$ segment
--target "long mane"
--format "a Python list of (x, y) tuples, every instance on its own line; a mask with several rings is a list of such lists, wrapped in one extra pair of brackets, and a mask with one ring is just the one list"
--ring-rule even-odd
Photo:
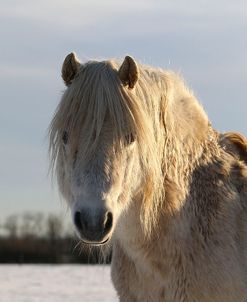
[[(117, 61), (102, 61), (104, 62), (91, 61), (81, 66), (75, 78), (64, 94), (49, 128), (51, 163), (58, 170), (63, 160), (63, 144), (62, 140), (63, 132), (67, 130), (71, 153), (75, 152), (83, 139), (83, 147), (77, 157), (83, 161), (88, 161), (97, 148), (97, 144), (105, 119), (110, 119), (113, 125), (112, 132), (117, 150), (121, 150), (123, 137), (129, 132), (134, 133), (139, 151), (139, 156), (143, 171), (144, 180), (143, 189), (143, 200), (141, 217), (145, 231), (149, 234), (157, 222), (158, 213), (161, 209), (165, 196), (164, 183), (170, 168), (164, 158), (176, 158), (177, 164), (183, 159), (174, 137), (178, 127), (168, 114), (179, 114), (174, 107), (175, 92), (173, 88), (174, 82), (180, 82), (179, 93), (185, 93), (186, 97), (192, 95), (186, 89), (182, 82), (171, 73), (145, 66), (141, 66), (139, 80), (133, 90), (127, 89), (121, 84), (117, 72), (120, 65)], [(169, 163), (173, 168), (173, 176), (175, 182), (178, 172), (174, 163)], [(192, 144), (188, 147), (193, 148)]]

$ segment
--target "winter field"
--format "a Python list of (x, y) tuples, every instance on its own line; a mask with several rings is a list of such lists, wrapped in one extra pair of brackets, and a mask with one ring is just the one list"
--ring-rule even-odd
[(0, 265), (0, 302), (69, 302), (73, 301), (84, 302), (117, 302), (118, 300), (110, 280), (110, 266), (72, 265)]

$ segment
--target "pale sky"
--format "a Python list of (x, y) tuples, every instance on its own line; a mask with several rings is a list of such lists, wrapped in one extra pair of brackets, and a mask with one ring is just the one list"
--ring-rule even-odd
[(64, 58), (69, 52), (75, 51), (82, 60), (97, 58), (123, 58), (128, 53), (140, 62), (176, 71), (180, 73), (203, 105), (214, 127), (220, 131), (235, 130), (247, 135), (246, 115), (247, 111), (247, 99), (245, 93), (247, 85), (247, 2), (243, 0), (232, 1), (228, 0), (207, 1), (195, 0), (180, 1), (176, 0), (129, 0), (125, 1), (109, 0), (41, 0), (10, 0), (6, 1), (0, 0), (0, 101), (1, 105), (0, 118), (0, 218), (10, 214), (36, 210), (47, 212), (65, 212), (66, 207), (58, 198), (56, 186), (52, 188), (50, 179), (47, 174), (48, 166), (46, 130), (64, 88), (60, 75), (61, 66)]

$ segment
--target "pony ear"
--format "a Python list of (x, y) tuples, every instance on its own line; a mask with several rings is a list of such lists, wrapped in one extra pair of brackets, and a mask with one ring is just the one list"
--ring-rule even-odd
[(132, 57), (128, 56), (126, 56), (124, 60), (124, 61), (119, 69), (118, 74), (121, 81), (124, 86), (128, 86), (130, 89), (134, 88), (139, 76), (139, 72), (138, 67), (136, 63)]
[(73, 52), (66, 56), (66, 57), (64, 60), (62, 68), (62, 77), (66, 85), (69, 86), (77, 73), (80, 66), (80, 62), (74, 52)]

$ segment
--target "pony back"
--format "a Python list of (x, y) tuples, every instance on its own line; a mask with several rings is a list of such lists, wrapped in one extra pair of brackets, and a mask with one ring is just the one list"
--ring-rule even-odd
[(226, 151), (231, 154), (235, 157), (247, 164), (247, 139), (242, 135), (238, 133), (234, 132), (227, 132), (225, 133), (220, 135), (220, 143), (224, 148), (225, 146)]

